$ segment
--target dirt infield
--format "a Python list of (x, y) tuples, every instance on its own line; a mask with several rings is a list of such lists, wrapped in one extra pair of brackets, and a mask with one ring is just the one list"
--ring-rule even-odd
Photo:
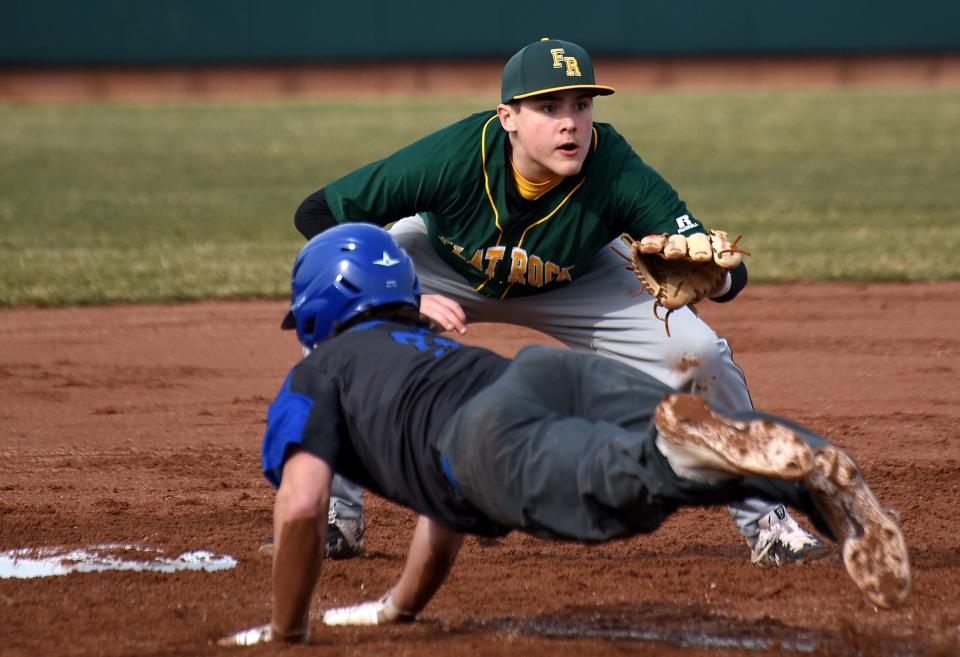
[[(0, 312), (0, 551), (29, 547), (129, 543), (177, 553), (201, 548), (238, 558), (237, 568), (219, 572), (103, 572), (30, 579), (0, 579), (0, 655), (415, 655), (679, 655), (806, 654), (829, 655), (960, 655), (960, 429), (960, 303), (960, 282), (930, 284), (753, 286), (735, 304), (704, 308), (708, 321), (730, 339), (760, 407), (799, 419), (855, 452), (882, 500), (899, 510), (913, 555), (915, 589), (905, 609), (880, 613), (862, 600), (836, 557), (772, 571), (749, 565), (746, 548), (722, 509), (684, 511), (655, 534), (598, 547), (556, 544), (514, 534), (493, 545), (469, 541), (448, 583), (416, 624), (397, 628), (328, 630), (314, 625), (314, 645), (302, 650), (219, 649), (212, 643), (218, 636), (269, 618), (269, 564), (257, 557), (257, 546), (269, 530), (272, 492), (258, 470), (265, 409), (299, 350), (290, 336), (277, 330), (283, 302), (250, 302), (50, 310), (16, 309)], [(315, 609), (379, 596), (399, 573), (413, 515), (374, 498), (369, 504), (368, 555), (362, 559), (326, 564)], [(512, 355), (522, 343), (544, 339), (528, 330), (477, 324), (467, 340)]]

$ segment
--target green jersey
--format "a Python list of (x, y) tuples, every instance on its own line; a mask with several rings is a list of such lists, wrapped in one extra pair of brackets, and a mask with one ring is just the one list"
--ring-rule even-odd
[(569, 177), (534, 202), (519, 198), (509, 159), (509, 139), (494, 111), (475, 114), (420, 140), (386, 158), (363, 167), (325, 187), (326, 200), (338, 222), (367, 221), (382, 225), (417, 213), (424, 219), (435, 251), (482, 295), (504, 298), (541, 293), (569, 283), (588, 271), (598, 251), (623, 232), (638, 237), (650, 234), (705, 232), (701, 224), (691, 215), (675, 190), (634, 152), (625, 139), (608, 124), (594, 123), (590, 151), (579, 174)]

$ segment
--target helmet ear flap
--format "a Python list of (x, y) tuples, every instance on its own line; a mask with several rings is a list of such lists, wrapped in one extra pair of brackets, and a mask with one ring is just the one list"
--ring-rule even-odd
[(328, 300), (317, 298), (308, 301), (299, 308), (296, 314), (296, 330), (298, 338), (302, 344), (311, 346), (329, 337), (333, 330), (332, 323), (321, 319), (330, 316)]

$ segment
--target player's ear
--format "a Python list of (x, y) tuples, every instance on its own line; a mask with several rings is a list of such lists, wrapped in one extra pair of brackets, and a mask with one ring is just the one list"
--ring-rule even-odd
[(509, 133), (513, 133), (517, 131), (515, 115), (519, 109), (519, 104), (513, 105), (501, 103), (497, 107), (497, 112), (502, 128)]

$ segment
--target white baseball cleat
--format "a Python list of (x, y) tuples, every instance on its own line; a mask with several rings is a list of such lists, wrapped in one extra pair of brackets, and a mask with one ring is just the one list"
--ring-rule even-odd
[(840, 544), (843, 561), (850, 576), (869, 601), (881, 608), (892, 608), (902, 603), (909, 593), (911, 585), (911, 572), (905, 539), (894, 515), (880, 505), (855, 462), (849, 455), (839, 448), (828, 446), (815, 450), (814, 467), (805, 482), (818, 508)]
[(722, 481), (737, 476), (761, 476), (789, 480), (801, 480), (813, 469), (813, 450), (793, 431), (787, 427), (767, 419), (743, 421), (726, 417), (716, 412), (700, 397), (683, 394), (673, 394), (665, 397), (656, 408), (654, 420), (658, 433), (656, 445), (677, 475), (688, 479), (710, 483)]
[(806, 559), (819, 559), (830, 551), (819, 538), (801, 527), (782, 505), (779, 505), (758, 521), (759, 534), (750, 542), (752, 563), (765, 566), (779, 566), (789, 563), (800, 563)]

